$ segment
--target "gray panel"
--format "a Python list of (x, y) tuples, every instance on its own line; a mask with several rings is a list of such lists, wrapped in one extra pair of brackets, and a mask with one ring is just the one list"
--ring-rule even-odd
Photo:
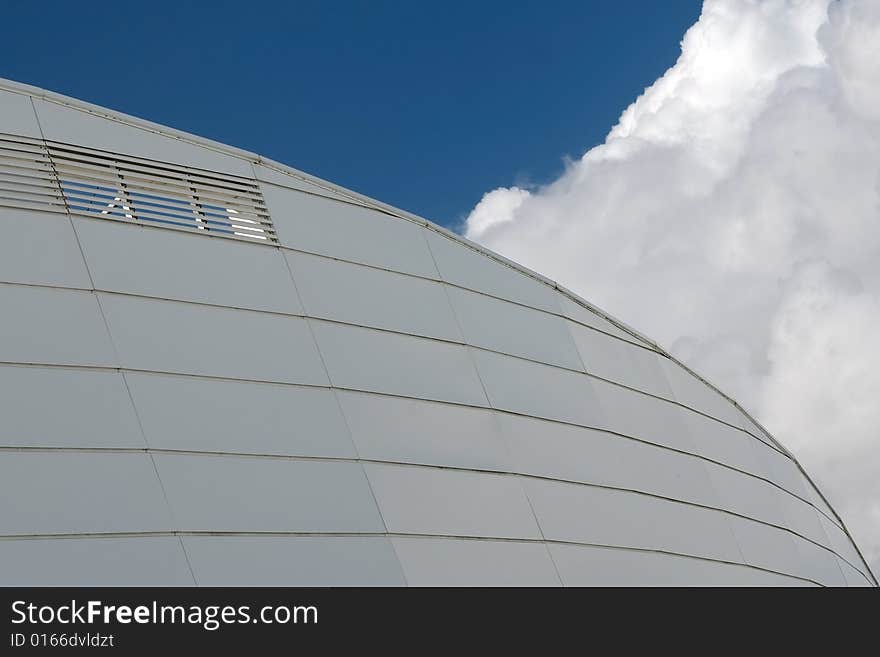
[(827, 586), (847, 586), (847, 580), (838, 563), (839, 558), (832, 552), (811, 542), (793, 536), (793, 541), (800, 559), (799, 572), (810, 578)]
[(783, 494), (778, 497), (784, 521), (782, 525), (815, 542), (830, 548), (834, 547), (823, 529), (820, 517), (824, 517), (812, 506), (792, 496)]
[(249, 161), (228, 155), (175, 138), (106, 118), (81, 110), (40, 99), (33, 100), (46, 139), (131, 155), (253, 178), (253, 170)]
[(405, 586), (404, 577), (390, 541), (384, 536), (258, 536), (185, 536), (183, 540), (199, 586)]
[(540, 538), (540, 532), (523, 491), (516, 477), (503, 475), (411, 466), (385, 465), (366, 463), (364, 466), (389, 531), (399, 533), (430, 534), (461, 536), (483, 536), (503, 538)]
[(808, 582), (744, 566), (653, 552), (571, 545), (549, 545), (550, 550), (565, 586), (810, 586)]
[(375, 460), (392, 461), (491, 470), (506, 470), (508, 466), (507, 452), (492, 411), (448, 404), (354, 392), (340, 391), (337, 393), (361, 458)]
[(310, 193), (338, 199), (352, 201), (352, 199), (332, 190), (328, 187), (324, 186), (317, 182), (312, 182), (298, 176), (273, 169), (256, 163), (253, 167), (256, 177), (259, 181)]
[(187, 565), (186, 558), (178, 538), (173, 536), (142, 536), (136, 537), (0, 540), (0, 579), (4, 586), (75, 586), (82, 587), (105, 586), (190, 586), (195, 583)]
[(819, 513), (819, 520), (828, 539), (827, 543), (830, 548), (847, 561), (854, 567), (867, 575), (869, 574), (869, 570), (859, 555), (852, 542), (843, 530)]
[(513, 468), (520, 473), (635, 490), (711, 506), (718, 506), (717, 496), (710, 483), (703, 460), (608, 433), (541, 420), (499, 413), (497, 418), (510, 453)]
[(210, 239), (205, 236), (98, 219), (74, 218), (75, 225), (97, 288), (157, 297), (297, 314), (302, 310), (289, 272), (279, 250), (275, 248), (225, 239)]
[[(798, 504), (805, 504), (771, 484), (755, 477), (747, 475), (735, 470), (711, 463), (706, 464), (712, 484), (718, 492), (722, 507), (748, 517), (785, 527), (789, 526), (786, 520), (785, 508), (789, 501)], [(789, 527), (797, 531), (798, 527)]]
[(150, 447), (163, 449), (355, 458), (356, 453), (337, 402), (330, 389), (197, 378), (128, 372), (126, 376)]
[(827, 519), (835, 524), (840, 525), (835, 513), (828, 504), (817, 488), (805, 476), (801, 475), (802, 485), (806, 492), (806, 499), (810, 500), (816, 508), (823, 512)]
[(563, 319), (550, 314), (447, 285), (449, 297), (468, 344), (516, 355), (560, 366), (583, 371), (583, 365)]
[(143, 453), (51, 452), (6, 452), (0, 459), (0, 535), (111, 532), (167, 531), (171, 528), (168, 510), (150, 456)]
[(500, 409), (585, 425), (601, 425), (603, 421), (600, 406), (594, 393), (592, 380), (583, 374), (477, 349), (471, 349), (479, 372), (493, 406)]
[(462, 338), (447, 298), (440, 283), (312, 255), (286, 251), (297, 285), (307, 312), (311, 316), (461, 342)]
[(546, 546), (541, 543), (413, 537), (392, 539), (410, 586), (466, 586), (559, 586), (560, 582)]
[(0, 329), (0, 361), (16, 362), (108, 366), (115, 366), (116, 359), (95, 294), (90, 292), (10, 285), (0, 285), (0, 308), (4, 309)]
[(123, 365), (128, 368), (165, 371), (306, 384), (327, 385), (328, 380), (305, 319), (263, 313), (107, 294), (101, 294), (101, 302)]
[(684, 417), (687, 411), (671, 403), (616, 385), (597, 379), (591, 379), (591, 385), (601, 410), (600, 421), (594, 425), (618, 433), (684, 451), (701, 454), (691, 437)]
[(41, 135), (34, 110), (29, 96), (11, 92), (0, 90), (0, 133), (20, 135), (40, 139)]
[(737, 408), (737, 420), (736, 424), (757, 437), (766, 444), (784, 448), (785, 446), (780, 443), (776, 440), (764, 429), (760, 427), (758, 423), (747, 414), (747, 410)]
[(383, 532), (384, 528), (360, 464), (349, 462), (298, 461), (289, 459), (223, 456), (155, 454), (155, 460), (179, 529), (183, 530), (234, 531)]
[(453, 284), (487, 293), (494, 296), (555, 313), (559, 312), (558, 294), (550, 286), (490, 257), (433, 230), (427, 230), (428, 243), (443, 280)]
[(720, 512), (640, 494), (581, 485), (526, 478), (522, 481), (546, 539), (605, 545), (661, 550), (740, 563), (741, 557), (726, 522), (728, 516)]
[(655, 352), (634, 345), (572, 322), (567, 324), (587, 371), (591, 374), (612, 381), (668, 399), (673, 399), (671, 390), (662, 370), (661, 361), (668, 360)]
[[(678, 407), (677, 414), (686, 427), (695, 452), (720, 463), (760, 476), (765, 476), (762, 458), (763, 450), (767, 449), (758, 440), (739, 430), (697, 413)], [(677, 408), (671, 404), (666, 404), (671, 408)], [(659, 400), (657, 404), (665, 404)]]
[(262, 182), (261, 187), (281, 244), (287, 247), (367, 264), (391, 270), (434, 278), (438, 277), (424, 238), (423, 230), (418, 224), (359, 206), (298, 192)]
[(826, 544), (827, 540), (816, 516), (817, 512), (814, 507), (771, 484), (758, 478), (746, 475), (724, 467), (708, 464), (712, 484), (719, 493), (723, 507), (745, 516), (790, 529), (795, 532), (812, 540)]
[(825, 586), (838, 586), (844, 584), (844, 579), (836, 563), (833, 553), (817, 545), (781, 529), (739, 517), (730, 516), (729, 523), (736, 537), (742, 553), (749, 564), (810, 579)]
[(794, 494), (809, 501), (811, 496), (807, 488), (807, 483), (798, 466), (791, 458), (766, 445), (762, 442), (754, 440), (753, 444), (757, 457), (760, 474)]
[(873, 585), (866, 576), (838, 557), (837, 559), (838, 565), (845, 578), (847, 586), (854, 587), (869, 587)]
[(110, 447), (131, 448), (145, 448), (144, 441), (121, 373), (95, 370), (12, 366), (0, 366), (0, 416), (2, 423), (0, 442), (3, 446)]
[(746, 563), (754, 566), (788, 574), (809, 578), (810, 573), (805, 573), (800, 566), (801, 558), (794, 541), (800, 540), (789, 532), (762, 523), (732, 515), (727, 516), (728, 525), (736, 538), (737, 545)]
[(92, 288), (89, 277), (68, 216), (61, 214), (40, 212), (16, 209), (0, 208), (0, 233), (7, 236), (14, 235), (14, 239), (0, 239), (0, 281), (71, 287)]
[(318, 321), (312, 321), (312, 327), (334, 386), (478, 405), (487, 404), (477, 373), (465, 347), (436, 341), (380, 331)]
[(585, 307), (574, 301), (567, 296), (560, 293), (558, 296), (558, 302), (563, 315), (582, 324), (593, 327), (605, 332), (636, 344), (643, 344), (643, 341), (628, 332), (621, 329), (609, 321)]
[(706, 384), (694, 376), (672, 360), (663, 359), (663, 367), (675, 400), (683, 404), (701, 412), (737, 426), (751, 428), (752, 424), (746, 422), (746, 418), (735, 406)]

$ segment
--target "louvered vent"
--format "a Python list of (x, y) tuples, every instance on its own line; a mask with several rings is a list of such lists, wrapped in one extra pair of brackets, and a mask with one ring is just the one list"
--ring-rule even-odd
[(15, 136), (0, 135), (0, 205), (43, 210), (65, 211), (65, 203), (48, 155), (48, 151), (42, 141)]
[(258, 185), (254, 180), (54, 142), (0, 135), (0, 204), (23, 208), (63, 211), (118, 220), (189, 229), (198, 232), (277, 244), (276, 235)]

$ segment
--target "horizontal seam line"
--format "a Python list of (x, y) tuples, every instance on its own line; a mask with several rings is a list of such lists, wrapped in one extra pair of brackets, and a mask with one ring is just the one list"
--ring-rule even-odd
[(799, 496), (773, 481), (761, 476), (697, 453), (690, 452), (645, 439), (617, 432), (608, 428), (585, 425), (508, 410), (453, 401), (416, 397), (393, 393), (333, 385), (284, 382), (241, 378), (125, 367), (38, 363), (27, 363), (0, 361), (0, 366), (34, 368), (65, 369), (110, 372), (129, 372), (145, 374), (220, 381), (226, 381), (313, 389), (336, 390), (448, 405), (485, 411), (538, 420), (607, 434), (705, 461), (766, 483), (789, 495), (819, 512), (836, 526), (842, 529), (837, 523), (809, 500)]
[[(584, 375), (657, 400), (680, 407), (686, 410), (738, 431), (791, 460), (791, 456), (745, 429), (678, 401), (660, 396), (601, 376), (591, 372), (546, 362), (533, 358), (466, 342), (422, 334), (409, 333), (400, 330), (367, 325), (326, 317), (319, 317), (305, 313), (296, 313), (227, 305), (211, 302), (187, 300), (136, 293), (93, 288), (72, 287), (41, 284), (0, 281), (1, 285), (72, 291), (87, 293), (101, 294), (195, 306), (300, 319), (309, 319), (320, 322), (430, 341), (467, 348), (467, 347), (579, 375)], [(659, 352), (654, 352), (660, 357), (667, 357)]]
[(694, 507), (738, 517), (786, 532), (830, 552), (858, 570), (850, 561), (832, 549), (790, 528), (757, 518), (732, 510), (636, 489), (618, 486), (503, 470), (488, 470), (458, 466), (438, 465), (365, 458), (355, 458), (324, 456), (308, 456), (190, 450), (180, 450), (164, 448), (151, 448), (49, 447), (10, 447), (0, 446), (0, 452), (53, 452), (157, 454), (259, 459), (280, 461), (362, 463), (426, 469), (444, 470), (509, 477), (520, 477), (563, 484), (573, 486), (582, 486), (622, 492), (663, 500), (669, 503)]
[(660, 554), (749, 568), (812, 583), (818, 586), (826, 586), (819, 582), (804, 576), (787, 573), (750, 564), (655, 548), (645, 548), (555, 539), (468, 536), (470, 535), (413, 533), (399, 532), (343, 532), (245, 531), (173, 530), (163, 531), (82, 533), (76, 534), (29, 534), (0, 536), (0, 540), (34, 540), (47, 539), (70, 540), (157, 537), (263, 537), (359, 537), (412, 538), (423, 539), (434, 538), (472, 541), (564, 545)]

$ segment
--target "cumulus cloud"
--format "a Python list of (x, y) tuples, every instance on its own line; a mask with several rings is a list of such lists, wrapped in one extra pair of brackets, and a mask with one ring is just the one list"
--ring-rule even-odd
[(503, 188), (488, 192), (467, 219), (465, 235), (564, 284), (655, 339), (738, 400), (796, 454), (844, 518), (875, 572), (880, 572), (880, 341), (876, 337), (880, 319), (880, 4), (876, 0), (705, 0), (701, 18), (684, 35), (680, 59), (622, 114), (604, 142), (573, 162), (559, 179), (539, 189)]

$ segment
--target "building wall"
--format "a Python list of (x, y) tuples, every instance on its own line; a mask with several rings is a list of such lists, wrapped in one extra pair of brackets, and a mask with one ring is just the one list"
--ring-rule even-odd
[(0, 84), (0, 133), (80, 146), (247, 179), (258, 187), (277, 235), (277, 243), (257, 243), (138, 220), (28, 205), (0, 197), (0, 582), (5, 584), (250, 585), (585, 585), (648, 584), (873, 585), (871, 575), (839, 520), (788, 453), (736, 406), (643, 338), (545, 281), (422, 220), (254, 156), (36, 90)]

